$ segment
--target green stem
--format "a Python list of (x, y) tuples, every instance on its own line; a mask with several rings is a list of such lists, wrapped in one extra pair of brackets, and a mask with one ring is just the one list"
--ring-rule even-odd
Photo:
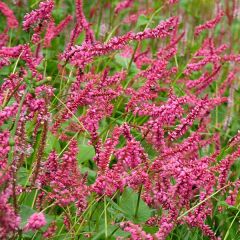
[(11, 136), (11, 139), (10, 139), (12, 146), (9, 153), (8, 158), (8, 162), (9, 166), (12, 164), (14, 144), (14, 138), (17, 128), (21, 113), (22, 108), (27, 92), (27, 90), (25, 90), (25, 91), (20, 102), (18, 110), (16, 117), (16, 118), (13, 129)]
[(220, 192), (231, 185), (231, 183), (230, 183), (226, 185), (215, 192), (207, 197), (203, 200), (188, 210), (182, 214), (176, 219), (179, 221), (181, 219), (196, 208), (202, 204), (210, 199), (218, 193)]
[(106, 199), (106, 195), (104, 198), (104, 215), (105, 229), (105, 239), (109, 238), (108, 237), (108, 233), (107, 218), (107, 210)]
[(142, 190), (142, 184), (139, 189), (138, 195), (137, 204), (135, 211), (134, 217), (136, 220), (138, 212), (140, 203), (141, 196)]
[[(231, 228), (233, 224), (240, 212), (240, 210), (239, 210), (233, 219), (229, 227), (225, 236), (223, 240), (226, 240), (227, 239)], [(238, 204), (237, 208), (239, 208), (240, 204)]]
[(42, 135), (41, 134), (40, 144), (39, 146), (37, 155), (36, 160), (36, 166), (33, 174), (32, 183), (34, 185), (36, 180), (37, 180), (38, 175), (40, 167), (40, 165), (44, 151), (44, 150), (46, 143), (47, 134), (48, 126), (48, 122), (45, 120), (43, 124)]
[(132, 55), (129, 63), (127, 69), (127, 74), (129, 74), (130, 69), (135, 56), (137, 50), (139, 46), (139, 43), (141, 42), (137, 42), (137, 44), (135, 46), (134, 51)]
[(102, 16), (103, 4), (102, 0), (101, 2), (100, 7), (100, 12), (97, 25), (96, 38), (97, 40), (99, 35), (100, 29)]

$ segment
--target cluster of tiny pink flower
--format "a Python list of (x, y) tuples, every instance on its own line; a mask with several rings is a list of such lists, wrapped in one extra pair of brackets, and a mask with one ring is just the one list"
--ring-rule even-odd
[[(204, 234), (214, 240), (218, 239), (214, 231), (206, 223), (206, 219), (212, 215), (214, 207), (210, 197), (217, 190), (230, 206), (236, 204), (240, 183), (235, 188), (229, 178), (231, 167), (240, 155), (240, 133), (236, 134), (227, 146), (231, 151), (225, 157), (225, 149), (221, 149), (221, 135), (214, 131), (211, 136), (205, 133), (211, 132), (212, 111), (217, 107), (222, 106), (231, 99), (224, 96), (234, 83), (238, 70), (236, 65), (240, 60), (240, 56), (231, 52), (228, 46), (214, 40), (214, 34), (204, 39), (200, 47), (181, 72), (177, 63), (178, 55), (178, 48), (185, 33), (180, 33), (182, 18), (172, 17), (162, 21), (154, 28), (147, 28), (137, 33), (130, 31), (120, 36), (110, 36), (106, 42), (99, 41), (84, 13), (82, 0), (75, 0), (76, 19), (67, 44), (63, 52), (59, 54), (58, 71), (62, 77), (61, 84), (65, 84), (66, 88), (54, 94), (55, 83), (42, 70), (45, 49), (50, 48), (52, 40), (58, 36), (74, 18), (69, 14), (57, 25), (53, 17), (54, 0), (47, 0), (40, 3), (38, 8), (25, 15), (22, 26), (24, 31), (29, 31), (32, 35), (30, 43), (13, 46), (8, 43), (9, 29), (18, 28), (18, 22), (12, 10), (4, 3), (0, 1), (0, 10), (6, 18), (6, 28), (0, 36), (0, 69), (11, 66), (15, 59), (13, 72), (3, 79), (0, 88), (0, 165), (0, 205), (0, 238), (16, 237), (18, 233), (41, 230), (44, 226), (49, 227), (43, 234), (43, 238), (51, 238), (58, 229), (56, 222), (48, 223), (44, 211), (53, 206), (60, 210), (66, 230), (72, 234), (77, 222), (73, 223), (68, 215), (72, 213), (84, 223), (83, 215), (90, 205), (89, 199), (94, 196), (97, 202), (106, 197), (114, 198), (117, 193), (122, 194), (127, 187), (139, 193), (139, 201), (143, 201), (153, 210), (152, 215), (144, 224), (159, 228), (155, 233), (150, 234), (140, 225), (122, 218), (119, 226), (123, 230), (131, 234), (131, 239), (165, 239), (177, 225), (186, 225), (200, 228)], [(88, 182), (88, 176), (80, 171), (78, 155), (79, 149), (77, 136), (82, 136), (95, 151), (95, 156), (90, 159), (96, 174), (93, 184)], [(23, 228), (18, 204), (23, 194), (34, 193), (35, 195), (33, 206), (39, 211), (32, 214)], [(111, 57), (117, 52), (121, 52), (119, 56), (130, 60), (126, 69), (117, 71), (110, 67), (94, 62), (99, 57)], [(214, 31), (215, 27), (223, 20), (224, 10), (218, 10), (217, 17), (195, 28), (195, 36), (201, 43), (200, 33), (205, 30)], [(229, 69), (217, 92), (208, 96), (206, 92), (225, 70), (222, 65), (229, 64)], [(115, 13), (120, 14), (135, 3), (131, 0), (120, 1), (113, 9)], [(25, 168), (30, 169), (31, 175), (25, 185), (18, 183), (18, 171)], [(153, 8), (132, 13), (132, 17), (124, 21), (134, 23), (141, 14), (153, 13)], [(157, 49), (153, 54), (150, 48), (141, 49), (142, 41), (152, 41)], [(49, 147), (50, 137), (58, 140), (61, 150)], [(84, 31), (84, 39), (81, 45), (75, 45), (79, 36)], [(208, 148), (214, 149), (210, 156), (199, 154)], [(168, 0), (166, 5), (177, 4), (177, 0)], [(202, 203), (192, 208), (196, 200)], [(137, 43), (134, 50), (131, 45), (132, 42)], [(53, 109), (57, 100), (60, 104)], [(134, 63), (135, 73), (131, 68)], [(171, 63), (176, 61), (176, 67)], [(175, 86), (178, 80), (179, 88)]]

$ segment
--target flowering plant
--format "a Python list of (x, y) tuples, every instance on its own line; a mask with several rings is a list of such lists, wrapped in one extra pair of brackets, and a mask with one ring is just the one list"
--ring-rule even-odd
[(0, 221), (0, 239), (148, 239), (153, 240), (160, 239), (236, 239), (239, 234), (240, 206), (239, 190), (240, 162), (240, 138), (238, 121), (239, 107), (238, 75), (240, 56), (237, 41), (239, 37), (239, 4), (236, 0), (224, 1), (171, 0), (123, 1), (102, 1), (65, 0), (19, 1), (0, 1), (0, 18), (4, 23), (0, 28)]

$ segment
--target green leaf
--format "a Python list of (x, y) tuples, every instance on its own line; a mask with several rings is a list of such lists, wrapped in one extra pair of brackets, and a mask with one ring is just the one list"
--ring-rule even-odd
[(45, 149), (46, 153), (50, 153), (52, 150), (56, 150), (59, 153), (61, 150), (61, 148), (58, 138), (55, 136), (49, 131), (48, 133), (47, 140), (46, 148)]
[[(33, 214), (37, 212), (38, 211), (36, 211), (30, 207), (26, 205), (22, 205), (20, 208), (20, 212), (21, 222), (20, 226), (23, 227), (24, 227), (27, 222), (28, 218)], [(48, 215), (44, 213), (46, 219), (47, 225), (53, 220), (53, 217)], [(45, 227), (47, 226), (43, 227), (43, 229), (47, 228)]]
[(95, 152), (94, 147), (86, 144), (80, 144), (78, 145), (79, 149), (79, 152), (77, 156), (77, 159), (79, 163), (82, 163), (92, 159), (95, 155)]
[(94, 171), (87, 167), (82, 166), (81, 169), (81, 173), (83, 174), (87, 173), (88, 184), (93, 184), (95, 181), (97, 175), (96, 171)]
[[(121, 56), (120, 54), (116, 54), (115, 57), (116, 62), (124, 69), (128, 69), (129, 63), (130, 65), (131, 58)], [(138, 70), (135, 63), (133, 61), (131, 64), (130, 70), (133, 74), (134, 73), (138, 72)]]
[(119, 54), (116, 54), (115, 57), (116, 62), (120, 65), (125, 69), (127, 69), (128, 66), (130, 62), (130, 58), (124, 57)]
[(221, 206), (228, 207), (230, 206), (224, 201), (218, 201), (217, 206)]
[(147, 23), (148, 25), (149, 19), (144, 15), (140, 15), (137, 22), (137, 27), (141, 26), (145, 26)]
[(25, 186), (26, 180), (28, 178), (28, 174), (29, 174), (27, 169), (23, 167), (20, 167), (17, 173), (17, 183), (23, 186)]
[(153, 234), (157, 232), (159, 228), (155, 226), (145, 226), (144, 225), (143, 230), (148, 233)]
[(135, 216), (136, 208), (138, 200), (138, 194), (133, 191), (132, 189), (128, 188), (126, 188), (126, 189), (121, 197), (120, 204), (119, 203), (120, 208), (124, 211), (125, 217), (130, 220), (131, 220), (136, 223), (139, 223), (147, 221), (151, 215), (151, 210), (142, 199), (140, 199), (139, 206), (137, 214), (137, 216)]
[[(20, 212), (21, 222), (20, 227), (23, 228), (26, 224), (29, 217), (37, 211), (34, 210), (30, 207), (26, 205), (21, 205), (19, 214)], [(23, 232), (23, 235), (24, 239), (31, 238), (34, 236), (35, 236), (34, 239), (42, 239), (38, 234), (36, 237), (35, 232), (37, 231), (29, 231), (27, 232)], [(53, 220), (54, 218), (50, 216), (49, 215), (44, 213), (46, 220), (47, 224), (41, 228), (41, 230), (46, 231), (46, 230), (48, 226)]]
[(19, 226), (24, 227), (27, 222), (28, 218), (33, 214), (36, 212), (30, 207), (25, 205), (22, 205), (20, 209), (21, 225)]

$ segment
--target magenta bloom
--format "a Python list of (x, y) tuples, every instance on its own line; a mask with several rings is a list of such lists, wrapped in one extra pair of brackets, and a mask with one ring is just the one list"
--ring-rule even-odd
[(50, 46), (52, 40), (59, 35), (62, 30), (67, 26), (72, 19), (72, 16), (68, 15), (65, 19), (63, 19), (56, 27), (54, 21), (52, 21), (50, 22), (48, 27), (46, 33), (44, 41), (44, 45), (48, 47), (49, 46)]
[(196, 27), (195, 30), (195, 35), (199, 35), (203, 30), (209, 29), (213, 29), (221, 20), (224, 15), (224, 12), (222, 11), (220, 11), (214, 19), (210, 20), (203, 24)]
[(7, 20), (7, 24), (8, 28), (17, 28), (18, 26), (18, 22), (13, 12), (6, 4), (1, 1), (0, 2), (0, 10), (2, 13), (2, 14), (6, 16)]
[(151, 235), (146, 233), (146, 232), (142, 230), (140, 226), (132, 223), (129, 221), (125, 222), (121, 222), (120, 224), (120, 227), (125, 231), (130, 233), (131, 235), (131, 239), (135, 240), (142, 239), (148, 240), (152, 240), (154, 239)]
[(107, 43), (103, 43), (97, 42), (91, 45), (87, 42), (85, 42), (81, 45), (72, 46), (70, 50), (65, 51), (62, 55), (62, 60), (68, 61), (72, 64), (83, 68), (89, 63), (93, 61), (94, 57), (100, 56), (102, 55), (106, 55), (114, 51), (123, 49), (130, 41), (140, 41), (146, 39), (164, 38), (168, 36), (172, 35), (173, 31), (178, 25), (178, 17), (171, 17), (165, 21), (161, 21), (157, 27), (152, 29), (148, 28), (141, 32), (136, 33), (130, 32), (122, 36), (116, 37), (111, 38)]
[[(0, 34), (0, 225), (0, 240), (20, 239), (26, 235), (41, 239), (68, 238), (93, 239), (101, 235), (105, 239), (157, 240), (174, 239), (187, 234), (189, 238), (205, 236), (212, 240), (218, 240), (222, 237), (234, 238), (238, 226), (237, 209), (240, 186), (238, 163), (240, 156), (240, 131), (237, 119), (239, 112), (239, 78), (240, 48), (238, 44), (238, 1), (217, 1), (214, 13), (202, 3), (195, 13), (194, 4), (177, 0), (151, 1), (118, 0), (114, 1), (97, 1), (83, 0), (61, 1), (53, 0), (23, 1), (0, 0), (0, 17), (3, 21), (3, 30)], [(34, 194), (34, 200), (26, 220), (20, 219), (24, 205)], [(18, 27), (18, 22), (11, 8), (16, 11), (18, 17), (23, 19), (22, 25)], [(51, 222), (47, 221), (50, 215), (55, 219)], [(30, 8), (30, 13), (24, 13)]]
[(169, 0), (169, 4), (174, 4), (178, 2), (178, 0)]
[(44, 214), (40, 212), (41, 213), (35, 213), (30, 216), (27, 222), (27, 223), (24, 228), (25, 231), (33, 230), (37, 230), (46, 225), (47, 222), (46, 221)]
[[(1, 192), (0, 195), (0, 239), (9, 239), (8, 236), (12, 235), (10, 234), (17, 230), (20, 224), (20, 216), (19, 216), (14, 212), (14, 208), (8, 202), (9, 199), (12, 193), (10, 188), (5, 189), (7, 190)], [(0, 178), (1, 180), (1, 176), (0, 174)]]
[(115, 8), (114, 11), (116, 14), (123, 10), (132, 6), (133, 2), (133, 0), (126, 0), (124, 1), (120, 1)]
[(32, 25), (40, 23), (40, 22), (48, 19), (51, 17), (51, 13), (53, 9), (54, 5), (54, 3), (52, 0), (48, 0), (43, 2), (42, 1), (39, 5), (39, 7), (37, 10), (33, 10), (33, 11), (29, 13), (24, 16), (23, 27), (24, 30), (29, 30), (29, 29)]

